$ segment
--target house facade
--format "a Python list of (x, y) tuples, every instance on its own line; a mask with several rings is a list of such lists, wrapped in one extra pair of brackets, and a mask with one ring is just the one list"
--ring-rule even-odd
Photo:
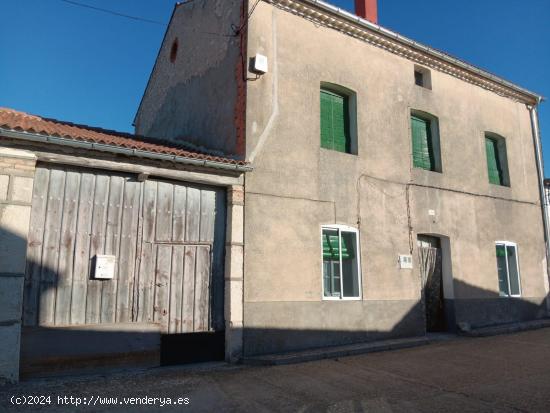
[[(193, 135), (197, 143), (239, 156), (255, 165), (245, 178), (243, 318), (243, 355), (247, 356), (394, 337), (421, 335), (428, 331), (465, 329), (547, 317), (548, 282), (539, 167), (536, 107), (541, 97), (452, 57), (416, 43), (377, 25), (373, 1), (356, 1), (361, 18), (319, 1), (265, 1), (253, 2), (204, 0), (177, 5), (135, 120), (136, 132), (178, 141), (180, 136)], [(267, 61), (267, 69), (256, 70), (256, 59)]]
[(87, 367), (146, 366), (223, 358), (231, 362), (272, 353), (469, 329), (548, 317), (547, 221), (537, 116), (538, 95), (456, 59), (377, 26), (374, 0), (356, 0), (357, 16), (317, 0), (196, 0), (177, 4), (135, 119), (136, 136), (0, 109), (0, 381)]

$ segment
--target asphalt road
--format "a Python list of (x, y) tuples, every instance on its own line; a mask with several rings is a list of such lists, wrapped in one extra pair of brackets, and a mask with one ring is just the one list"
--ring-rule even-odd
[[(416, 348), (276, 367), (256, 367), (217, 365), (155, 369), (143, 372), (119, 373), (107, 376), (38, 380), (0, 388), (0, 412), (187, 412), (472, 412), (550, 412), (550, 328), (516, 334), (483, 338), (463, 338)], [(25, 398), (44, 404), (19, 406), (12, 404), (10, 400), (21, 403)], [(101, 406), (108, 399), (117, 405)], [(182, 403), (168, 406), (167, 400)], [(93, 405), (74, 405), (85, 401)]]

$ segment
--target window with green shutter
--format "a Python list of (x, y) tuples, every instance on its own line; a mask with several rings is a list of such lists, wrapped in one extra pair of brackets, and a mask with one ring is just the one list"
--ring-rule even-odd
[(414, 167), (433, 171), (438, 171), (438, 160), (439, 154), (437, 149), (439, 145), (435, 145), (437, 136), (433, 136), (432, 129), (432, 120), (414, 115), (411, 115), (412, 148), (413, 164)]
[(325, 89), (321, 89), (320, 96), (321, 147), (342, 152), (351, 153), (351, 141), (349, 111), (349, 97), (344, 95), (333, 92)]
[(322, 248), (323, 270), (323, 297), (330, 299), (356, 299), (360, 297), (360, 276), (358, 254), (358, 231), (352, 228), (340, 226), (322, 227)]
[(508, 179), (506, 149), (504, 139), (485, 135), (485, 144), (487, 163), (488, 174), (489, 182), (496, 185), (507, 186), (509, 185)]

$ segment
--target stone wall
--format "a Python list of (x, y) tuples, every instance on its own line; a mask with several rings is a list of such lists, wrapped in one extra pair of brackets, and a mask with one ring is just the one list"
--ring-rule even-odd
[(26, 151), (4, 148), (0, 148), (0, 342), (2, 346), (0, 353), (0, 382), (13, 382), (18, 380), (19, 374), (19, 358), (22, 304), (22, 294), (26, 262), (27, 235), (29, 230), (34, 174), (36, 158), (32, 153)]

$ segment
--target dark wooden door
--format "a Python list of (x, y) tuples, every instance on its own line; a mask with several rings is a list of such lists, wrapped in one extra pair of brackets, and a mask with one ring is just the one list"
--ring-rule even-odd
[(446, 330), (442, 276), (442, 256), (440, 242), (439, 238), (435, 237), (418, 235), (418, 248), (420, 267), (422, 279), (422, 299), (425, 312), (426, 328), (427, 332), (441, 332)]

